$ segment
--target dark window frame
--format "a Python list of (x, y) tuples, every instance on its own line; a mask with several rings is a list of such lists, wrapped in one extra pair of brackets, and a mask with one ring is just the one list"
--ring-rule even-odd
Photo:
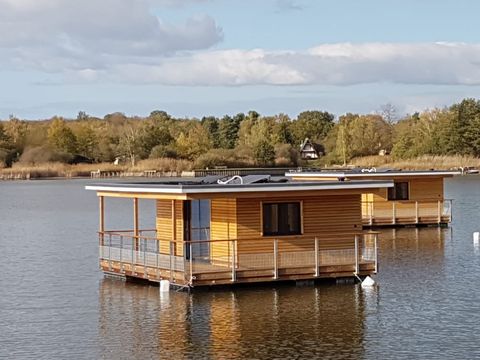
[[(287, 201), (281, 202), (262, 202), (262, 236), (266, 237), (277, 236), (288, 236), (303, 235), (303, 206), (302, 201)], [(276, 222), (277, 230), (273, 229), (274, 225), (272, 224), (268, 225), (269, 220), (268, 215), (272, 216), (273, 206), (276, 206)], [(295, 205), (292, 215), (294, 215), (293, 224), (289, 224), (285, 220), (289, 218), (289, 205)]]
[(394, 183), (394, 187), (388, 189), (387, 199), (390, 201), (398, 201), (409, 200), (410, 196), (410, 183), (407, 181), (404, 181), (400, 182), (396, 182)]

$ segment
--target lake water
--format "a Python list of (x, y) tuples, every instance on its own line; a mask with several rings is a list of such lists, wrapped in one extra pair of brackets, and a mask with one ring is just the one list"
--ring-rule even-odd
[[(377, 278), (379, 287), (365, 291), (358, 285), (321, 283), (314, 286), (297, 287), (293, 285), (260, 286), (193, 292), (172, 292), (165, 298), (161, 298), (157, 287), (134, 284), (104, 278), (98, 269), (98, 253), (96, 232), (98, 225), (98, 204), (95, 194), (84, 190), (87, 180), (13, 182), (0, 182), (0, 358), (65, 359), (147, 359), (156, 358), (179, 359), (203, 358), (224, 359), (258, 358), (407, 359), (465, 359), (480, 358), (480, 250), (473, 246), (472, 233), (480, 230), (480, 177), (468, 176), (446, 181), (446, 197), (455, 199), (453, 227), (449, 229), (434, 228), (389, 230), (382, 231), (380, 246), (380, 272)], [(130, 228), (132, 221), (130, 201), (107, 200), (107, 228)], [(142, 227), (151, 227), (154, 223), (154, 208), (151, 202), (141, 202)]]

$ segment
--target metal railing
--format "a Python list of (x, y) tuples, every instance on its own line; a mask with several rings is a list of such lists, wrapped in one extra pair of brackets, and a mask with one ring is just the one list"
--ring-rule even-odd
[(108, 264), (108, 269), (123, 272), (129, 271), (134, 276), (157, 280), (168, 277), (171, 281), (191, 285), (198, 279), (219, 274), (220, 278), (236, 282), (239, 277), (245, 278), (257, 276), (270, 277), (274, 280), (282, 278), (282, 274), (294, 271), (313, 278), (321, 276), (323, 270), (329, 267), (348, 267), (354, 275), (360, 273), (362, 265), (369, 264), (375, 274), (378, 268), (377, 253), (378, 232), (342, 234), (344, 239), (337, 245), (325, 238), (337, 239), (338, 234), (320, 234), (316, 237), (299, 236), (294, 238), (267, 238), (191, 241), (183, 242), (160, 240), (155, 236), (146, 237), (142, 234), (155, 232), (155, 230), (140, 230), (141, 235), (134, 236), (132, 230), (99, 232), (100, 250), (100, 261)]
[(435, 199), (426, 199), (424, 200), (409, 200), (387, 201), (362, 201), (362, 219), (364, 224), (374, 225), (377, 224), (430, 224), (451, 222), (453, 213), (452, 208), (452, 199), (439, 200)]

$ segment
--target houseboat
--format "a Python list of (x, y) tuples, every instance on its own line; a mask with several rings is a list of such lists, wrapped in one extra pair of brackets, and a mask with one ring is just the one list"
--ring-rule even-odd
[[(139, 278), (151, 281), (169, 280), (174, 284), (187, 287), (286, 280), (308, 280), (322, 278), (359, 277), (377, 273), (377, 233), (362, 231), (362, 194), (379, 194), (394, 185), (392, 180), (297, 182), (257, 175), (226, 177), (215, 176), (178, 182), (124, 183), (89, 185), (85, 189), (96, 191), (99, 201), (99, 233), (100, 267), (105, 273), (130, 278)], [(105, 206), (107, 198), (122, 198), (133, 203), (133, 229), (105, 229), (105, 218), (108, 214)], [(139, 200), (156, 201), (155, 229), (142, 229), (139, 225)]]
[(290, 179), (297, 181), (335, 181), (347, 182), (357, 180), (390, 180), (394, 182), (394, 187), (385, 188), (375, 193), (362, 193), (362, 222), (364, 227), (399, 226), (417, 226), (428, 225), (447, 226), (452, 220), (452, 199), (444, 198), (444, 179), (450, 177), (461, 174), (459, 171), (407, 171), (388, 169), (378, 169), (374, 168), (364, 169), (357, 168), (346, 170), (324, 170), (292, 171), (284, 175)]

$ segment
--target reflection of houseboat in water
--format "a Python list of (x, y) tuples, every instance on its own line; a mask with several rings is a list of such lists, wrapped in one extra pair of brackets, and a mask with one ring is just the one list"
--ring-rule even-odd
[(375, 193), (362, 193), (362, 222), (365, 227), (377, 226), (434, 225), (448, 225), (452, 219), (452, 199), (444, 199), (444, 179), (462, 173), (458, 171), (406, 171), (387, 169), (372, 169), (353, 169), (341, 171), (323, 170), (295, 171), (285, 174), (289, 178), (299, 181), (342, 181), (347, 182), (355, 180), (390, 180), (394, 182), (394, 187), (384, 188)]
[[(194, 286), (276, 281), (281, 280), (307, 280), (321, 278), (337, 278), (369, 275), (377, 272), (377, 234), (362, 232), (362, 194), (380, 194), (393, 186), (393, 182), (384, 180), (291, 182), (285, 179), (274, 182), (269, 176), (259, 175), (221, 179), (218, 175), (193, 181), (103, 184), (87, 186), (87, 189), (96, 191), (100, 201), (100, 267), (106, 273), (155, 281), (166, 279), (180, 286)], [(105, 200), (109, 197), (133, 199), (133, 229), (105, 230)], [(156, 201), (156, 230), (139, 229), (139, 198)]]
[[(303, 286), (299, 287), (283, 286), (233, 289), (229, 291), (196, 291), (189, 293), (170, 292), (167, 296), (159, 296), (157, 289), (105, 279), (99, 285), (99, 306), (98, 337), (100, 358), (122, 358), (127, 354), (133, 358), (151, 357), (153, 353), (161, 358), (174, 359), (220, 359), (337, 358), (341, 353), (341, 358), (363, 358), (364, 351), (368, 312), (375, 311), (378, 287), (373, 289), (370, 295), (356, 286)], [(282, 345), (272, 340), (282, 338)]]

